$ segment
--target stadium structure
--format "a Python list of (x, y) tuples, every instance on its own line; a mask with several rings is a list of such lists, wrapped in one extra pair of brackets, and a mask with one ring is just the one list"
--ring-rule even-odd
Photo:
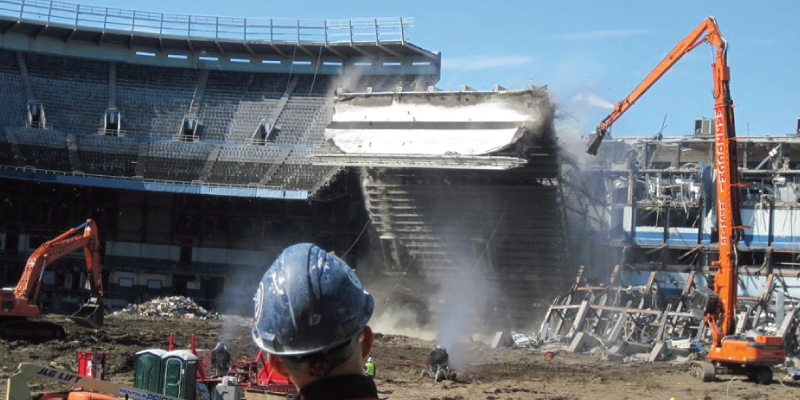
[[(47, 1), (3, 1), (0, 5), (0, 122), (0, 156), (3, 200), (2, 237), (6, 283), (14, 281), (29, 251), (62, 229), (92, 216), (100, 224), (111, 305), (121, 305), (143, 294), (185, 293), (207, 300), (215, 298), (237, 270), (249, 266), (263, 267), (279, 248), (293, 241), (310, 240), (342, 253), (355, 239), (362, 222), (358, 191), (348, 190), (348, 176), (336, 177), (341, 168), (312, 166), (307, 156), (321, 151), (322, 134), (331, 112), (331, 92), (342, 76), (358, 77), (351, 84), (374, 88), (434, 84), (439, 77), (439, 56), (404, 40), (410, 21), (399, 18), (337, 21), (261, 20), (151, 13)], [(79, 265), (69, 269), (57, 269), (44, 282), (53, 287), (80, 288)]]
[[(614, 263), (624, 267), (619, 271), (621, 282), (632, 285), (645, 285), (651, 272), (657, 273), (654, 277), (662, 302), (685, 295), (692, 280), (702, 286), (713, 277), (713, 263), (718, 258), (716, 216), (713, 192), (713, 140), (712, 119), (696, 119), (694, 134), (678, 137), (628, 137), (608, 140), (598, 157), (588, 160), (580, 169), (585, 183), (583, 195), (594, 210), (583, 213), (589, 232), (594, 232), (593, 245), (594, 256), (578, 256), (598, 274), (609, 274)], [(737, 142), (742, 187), (741, 214), (744, 232), (738, 248), (740, 281), (739, 296), (744, 301), (776, 302), (776, 296), (782, 296), (781, 305), (798, 301), (798, 222), (797, 135), (739, 136)]]
[[(717, 274), (719, 253), (715, 183), (713, 119), (695, 119), (693, 135), (607, 138), (595, 158), (562, 150), (562, 178), (572, 243), (581, 243), (572, 247), (571, 260), (584, 266), (579, 268), (571, 288), (553, 299), (539, 330), (539, 338), (546, 340), (565, 338), (577, 349), (585, 344), (577, 335), (584, 333), (598, 338), (609, 348), (618, 348), (619, 343), (654, 343), (660, 340), (678, 341), (690, 337), (701, 337), (706, 327), (696, 312), (696, 289), (712, 287)], [(742, 235), (736, 250), (738, 269), (736, 334), (763, 332), (783, 338), (786, 355), (800, 354), (800, 261), (798, 222), (798, 174), (800, 143), (797, 134), (737, 136), (736, 146), (740, 183), (740, 206)]]
[[(0, 243), (3, 287), (16, 282), (27, 255), (46, 239), (90, 217), (97, 221), (101, 235), (108, 306), (115, 308), (164, 294), (186, 294), (209, 306), (249, 302), (249, 284), (285, 245), (309, 240), (341, 255), (359, 270), (388, 275), (409, 272), (458, 275), (465, 268), (476, 269), (500, 289), (487, 306), (500, 321), (521, 326), (531, 324), (536, 301), (554, 296), (569, 273), (558, 156), (547, 93), (538, 87), (508, 94), (502, 87), (489, 92), (437, 92), (442, 56), (407, 41), (412, 19), (291, 20), (238, 18), (155, 13), (41, 0), (0, 0)], [(543, 123), (531, 130), (524, 120), (470, 122), (424, 121), (400, 129), (486, 129), (504, 133), (505, 141), (464, 156), (441, 147), (437, 155), (405, 151), (363, 152), (327, 134), (359, 129), (356, 121), (333, 120), (334, 92), (363, 94), (374, 102), (413, 90), (403, 102), (420, 96), (455, 105), (472, 101), (483, 104), (505, 96), (522, 96), (526, 108), (543, 112)], [(72, 309), (81, 301), (83, 272), (78, 258), (49, 270), (44, 277), (44, 307)], [(391, 131), (378, 120), (367, 123), (376, 131)]]

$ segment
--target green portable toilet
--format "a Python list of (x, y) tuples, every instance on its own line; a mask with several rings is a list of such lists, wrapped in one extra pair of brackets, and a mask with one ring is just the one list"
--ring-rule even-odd
[(161, 382), (163, 390), (159, 393), (169, 396), (187, 400), (194, 400), (195, 398), (198, 358), (188, 350), (175, 350), (164, 354), (161, 358), (162, 378)]
[(168, 352), (160, 349), (149, 349), (140, 351), (135, 354), (135, 378), (134, 387), (140, 389), (156, 393), (162, 393), (161, 377), (162, 375), (162, 356)]

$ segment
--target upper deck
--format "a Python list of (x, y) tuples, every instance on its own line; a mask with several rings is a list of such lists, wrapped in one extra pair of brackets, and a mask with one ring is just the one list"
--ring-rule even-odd
[(352, 73), (362, 75), (425, 75), (438, 77), (440, 73), (440, 53), (428, 51), (410, 43), (407, 38), (414, 18), (366, 18), (335, 20), (247, 18), (161, 13), (95, 6), (47, 0), (0, 0), (0, 48), (114, 61), (155, 65), (260, 72), (315, 73), (337, 75)]

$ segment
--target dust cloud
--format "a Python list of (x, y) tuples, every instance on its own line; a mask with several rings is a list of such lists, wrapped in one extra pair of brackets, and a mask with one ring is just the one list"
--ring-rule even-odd
[(394, 307), (386, 309), (371, 320), (370, 325), (376, 333), (402, 335), (432, 341), (436, 339), (436, 332), (428, 326), (417, 323), (418, 317), (415, 311), (402, 307)]
[[(219, 294), (215, 300), (215, 308), (218, 313), (226, 318), (236, 320), (253, 317), (253, 297), (264, 270), (259, 268), (255, 268), (247, 271), (238, 269), (232, 267), (228, 269), (234, 272), (229, 273), (225, 278), (224, 290)], [(221, 323), (219, 326), (219, 342), (230, 342), (235, 339), (234, 337), (236, 325), (231, 323)]]
[(435, 296), (436, 301), (431, 305), (432, 325), (436, 331), (436, 342), (449, 349), (459, 342), (469, 341), (472, 334), (486, 329), (485, 323), (490, 317), (487, 313), (491, 312), (490, 300), (494, 297), (495, 288), (490, 280), (475, 267), (475, 260), (454, 256), (456, 263), (462, 265), (459, 270), (451, 274), (442, 274), (430, 277), (439, 284), (439, 291)]

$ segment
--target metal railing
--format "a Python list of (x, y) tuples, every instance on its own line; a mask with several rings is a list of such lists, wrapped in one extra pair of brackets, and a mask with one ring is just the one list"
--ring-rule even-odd
[(120, 138), (125, 137), (129, 134), (127, 130), (115, 129), (111, 129), (99, 128), (97, 132), (100, 136), (105, 136), (122, 137)]
[(0, 164), (0, 170), (26, 172), (34, 172), (46, 175), (71, 176), (75, 177), (98, 178), (115, 180), (119, 181), (140, 182), (177, 185), (204, 186), (205, 187), (238, 189), (245, 188), (249, 188), (266, 189), (282, 191), (288, 191), (293, 190), (276, 186), (262, 185), (257, 183), (239, 184), (231, 184), (211, 182), (196, 181), (186, 181), (168, 180), (143, 177), (133, 177), (110, 175), (86, 173), (78, 171), (71, 172), (38, 168), (31, 166), (13, 166)]
[(267, 142), (266, 139), (246, 138), (245, 141), (245, 145), (248, 146), (266, 146)]
[(300, 20), (226, 17), (183, 14), (171, 14), (103, 7), (48, 0), (0, 0), (0, 16), (10, 17), (22, 21), (33, 21), (76, 28), (88, 28), (129, 33), (139, 33), (186, 38), (238, 41), (288, 42), (293, 43), (348, 43), (353, 44), (362, 43), (399, 42), (404, 43), (408, 40), (407, 31), (413, 24), (413, 18), (396, 17), (325, 20), (311, 19)]
[[(135, 141), (148, 141), (152, 142), (161, 141), (179, 141), (195, 143), (199, 145), (214, 145), (227, 147), (236, 146), (267, 146), (267, 139), (257, 139), (249, 138), (233, 140), (202, 140), (198, 137), (185, 140), (178, 135), (168, 135), (164, 132), (151, 131), (123, 130), (97, 128), (96, 132), (96, 136), (115, 137), (123, 138)], [(70, 133), (80, 135), (90, 135), (85, 128), (70, 126), (47, 124), (43, 130), (60, 134), (66, 134)], [(321, 149), (325, 147), (323, 144), (291, 143), (271, 143), (270, 141), (269, 145), (276, 148), (309, 149)], [(39, 128), (41, 125), (33, 126), (27, 123), (11, 123), (7, 121), (0, 120), (0, 127), (13, 128)]]
[(25, 127), (30, 128), (41, 129), (46, 130), (50, 130), (54, 129), (52, 124), (44, 123), (32, 122), (26, 121), (25, 126)]

